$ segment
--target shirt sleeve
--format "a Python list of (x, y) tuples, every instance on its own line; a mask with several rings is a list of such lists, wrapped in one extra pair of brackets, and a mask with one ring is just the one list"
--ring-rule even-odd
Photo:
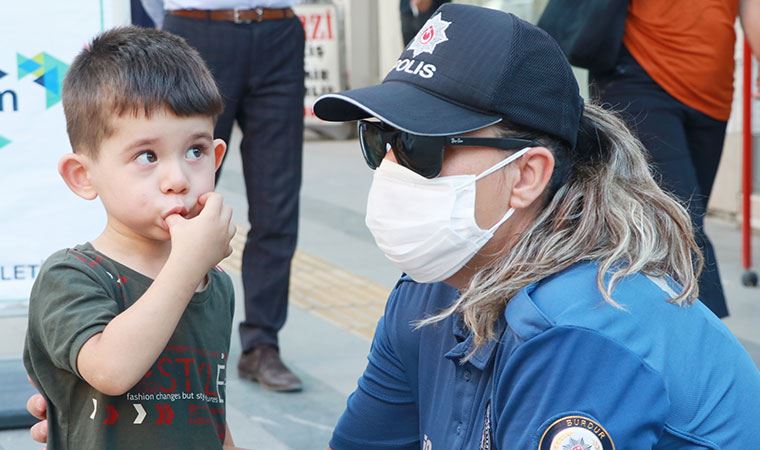
[[(223, 285), (222, 292), (224, 300), (228, 302), (229, 312), (226, 323), (226, 328), (229, 332), (230, 337), (232, 334), (232, 328), (234, 320), (235, 306), (235, 296), (233, 283), (231, 277), (224, 270), (220, 269), (211, 269), (217, 272), (218, 281)], [(227, 350), (229, 353), (229, 348)]]
[(653, 448), (662, 432), (670, 405), (663, 379), (636, 354), (625, 347), (593, 330), (571, 327), (554, 327), (523, 343), (496, 368), (492, 403), (495, 422), (494, 440), (497, 448), (529, 448), (534, 449), (574, 447), (583, 436), (587, 445), (593, 440), (597, 445), (589, 448), (627, 448), (636, 449)]
[(107, 324), (120, 312), (116, 300), (98, 277), (93, 268), (70, 253), (62, 252), (51, 257), (39, 275), (32, 290), (30, 297), (28, 338), (35, 341), (36, 347), (44, 351), (55, 366), (81, 377), (77, 369), (77, 359), (80, 349), (87, 340), (104, 329)]
[(378, 323), (368, 358), (368, 365), (360, 379), (356, 391), (348, 398), (347, 407), (337, 424), (329, 446), (335, 450), (360, 449), (364, 450), (397, 449), (419, 449), (419, 422), (415, 396), (411, 390), (404, 367), (395, 352), (387, 329), (388, 311)]

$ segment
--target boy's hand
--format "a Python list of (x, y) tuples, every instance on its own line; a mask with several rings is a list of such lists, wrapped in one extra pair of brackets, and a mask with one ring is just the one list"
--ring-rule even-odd
[(214, 191), (201, 196), (197, 201), (202, 209), (198, 215), (190, 219), (186, 219), (178, 214), (170, 215), (165, 219), (171, 236), (172, 248), (171, 255), (178, 257), (182, 261), (192, 261), (196, 267), (201, 268), (203, 274), (216, 265), (223, 259), (232, 253), (230, 242), (235, 233), (235, 226), (231, 223), (232, 211), (230, 207), (224, 204), (222, 196)]

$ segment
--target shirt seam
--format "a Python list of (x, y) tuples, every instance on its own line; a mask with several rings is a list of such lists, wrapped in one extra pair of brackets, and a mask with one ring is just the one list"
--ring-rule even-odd
[[(534, 338), (555, 327), (560, 325), (543, 312), (528, 294), (524, 291), (528, 286), (519, 292), (524, 295), (531, 306), (536, 312), (549, 326), (530, 337), (523, 336), (518, 330), (507, 322), (508, 328), (511, 329), (515, 336), (519, 338), (521, 342), (525, 343)], [(518, 299), (513, 299), (508, 302), (507, 309), (511, 303)]]
[(365, 450), (380, 449), (396, 449), (400, 446), (403, 448), (412, 446), (419, 442), (419, 439), (418, 439), (404, 443), (395, 442), (392, 444), (383, 444), (373, 443), (369, 444), (366, 442), (358, 441), (340, 436), (333, 432), (330, 442), (331, 449), (340, 450), (347, 447), (352, 448), (358, 447)]
[[(388, 311), (388, 307), (392, 304), (390, 298), (386, 305), (383, 318), (384, 326), (386, 330), (385, 334), (394, 356), (401, 365), (402, 365), (404, 378), (406, 385), (409, 389), (410, 396), (419, 411), (419, 386), (417, 389), (413, 389), (407, 366), (405, 362), (396, 349), (399, 348), (398, 341), (398, 330), (396, 326), (389, 333), (388, 323), (385, 319)], [(400, 278), (391, 293), (392, 299), (397, 302), (400, 294), (401, 285), (414, 283), (412, 279), (406, 280)], [(402, 326), (410, 326), (409, 322), (405, 322)], [(387, 401), (389, 399), (383, 399)]]
[[(546, 329), (527, 340), (523, 342), (526, 343), (542, 335), (548, 331), (556, 329), (567, 329), (587, 332), (598, 335), (602, 338), (611, 342), (622, 349), (627, 353), (634, 356), (638, 361), (650, 371), (657, 375), (662, 380), (663, 378), (662, 373), (651, 366), (648, 362), (622, 342), (615, 338), (606, 334), (605, 334), (594, 328), (586, 327), (578, 325), (562, 324), (554, 324), (553, 326)], [(517, 346), (518, 349), (521, 346)]]
[(721, 447), (714, 442), (675, 427), (671, 425), (666, 422), (664, 425), (664, 430), (666, 430), (672, 434), (685, 440), (687, 440), (692, 443), (707, 446), (713, 450), (721, 450)]
[[(526, 344), (551, 330), (560, 330), (562, 329), (580, 331), (594, 334), (622, 349), (626, 353), (632, 355), (639, 363), (660, 380), (669, 405), (670, 405), (670, 396), (667, 385), (661, 372), (653, 367), (637, 353), (633, 351), (621, 342), (615, 338), (607, 335), (595, 329), (576, 325), (555, 324), (549, 327), (537, 334), (517, 345), (511, 350), (506, 359), (510, 359), (516, 351)], [(663, 421), (663, 428), (667, 422)]]

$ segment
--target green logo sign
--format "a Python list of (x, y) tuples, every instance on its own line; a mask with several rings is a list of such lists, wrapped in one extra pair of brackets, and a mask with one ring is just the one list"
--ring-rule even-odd
[(35, 77), (34, 82), (46, 89), (46, 104), (47, 109), (60, 102), (61, 86), (63, 78), (69, 66), (48, 53), (43, 52), (29, 58), (17, 52), (18, 79), (21, 79), (31, 75)]

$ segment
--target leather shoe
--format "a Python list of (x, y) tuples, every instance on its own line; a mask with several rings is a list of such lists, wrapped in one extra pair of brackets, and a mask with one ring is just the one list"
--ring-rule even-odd
[(266, 345), (256, 347), (250, 351), (244, 353), (240, 358), (238, 365), (238, 373), (240, 377), (260, 383), (264, 388), (275, 391), (282, 392), (290, 392), (301, 391), (303, 386), (301, 380), (285, 366), (280, 357), (277, 347)]

